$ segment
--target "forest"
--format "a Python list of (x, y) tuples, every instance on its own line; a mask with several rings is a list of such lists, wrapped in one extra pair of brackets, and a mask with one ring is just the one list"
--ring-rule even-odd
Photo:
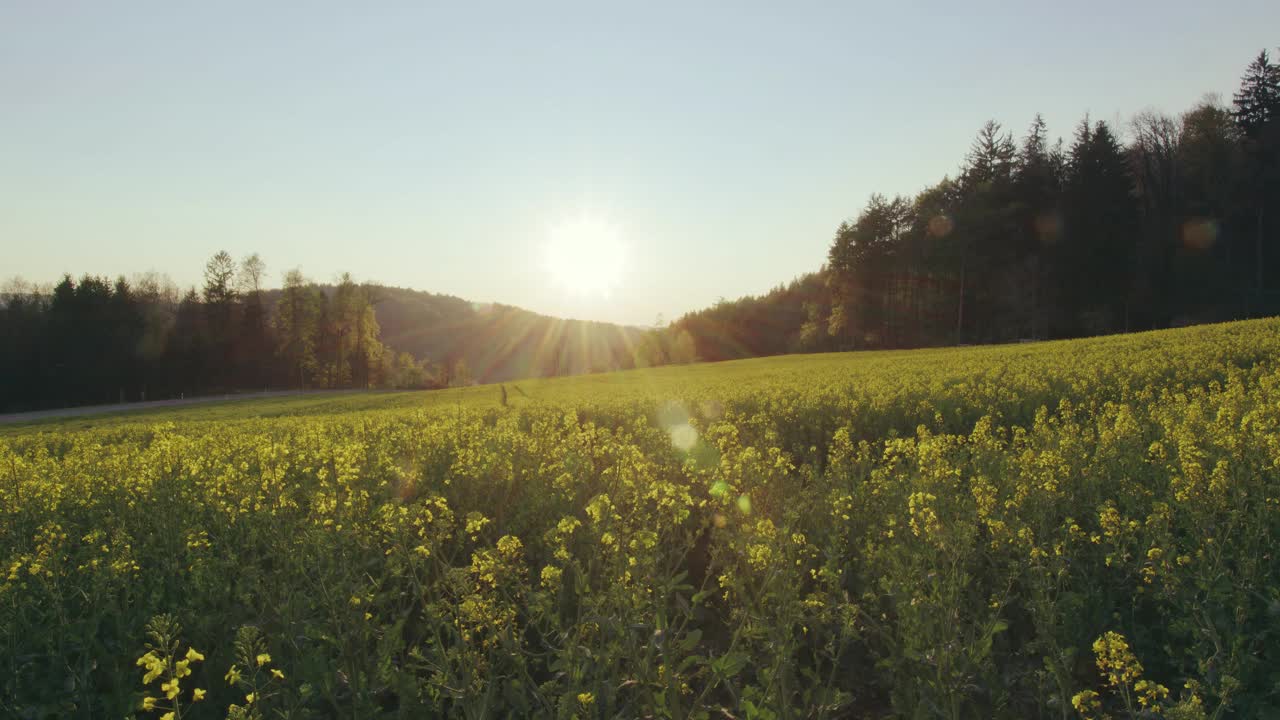
[(21, 410), (99, 403), (125, 402), (271, 388), (409, 388), (430, 386), (438, 380), (429, 368), (406, 353), (394, 353), (383, 344), (375, 311), (376, 289), (344, 274), (334, 286), (324, 288), (306, 279), (298, 269), (286, 272), (282, 289), (269, 293), (264, 289), (265, 263), (256, 253), (236, 262), (227, 252), (219, 252), (206, 264), (203, 287), (180, 293), (166, 277), (152, 273), (139, 276), (133, 281), (87, 275), (76, 281), (67, 275), (48, 293), (14, 282), (7, 289), (0, 318), (0, 410)]
[(1019, 139), (993, 120), (980, 129), (957, 173), (909, 197), (874, 194), (856, 217), (838, 226), (823, 268), (763, 295), (722, 302), (684, 316), (645, 341), (650, 364), (696, 359), (717, 360), (794, 352), (915, 347), (1077, 337), (1273, 315), (1280, 308), (1280, 68), (1263, 50), (1247, 68), (1229, 106), (1212, 94), (1179, 116), (1147, 109), (1122, 126), (1084, 116), (1069, 142), (1053, 139), (1039, 114)]

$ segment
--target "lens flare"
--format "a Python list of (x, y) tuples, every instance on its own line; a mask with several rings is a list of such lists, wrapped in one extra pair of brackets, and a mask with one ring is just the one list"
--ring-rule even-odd
[(1034, 228), (1039, 239), (1043, 245), (1055, 244), (1061, 235), (1062, 229), (1062, 221), (1060, 215), (1055, 212), (1039, 213), (1034, 220)]
[(699, 437), (698, 433), (691, 423), (691, 416), (684, 404), (675, 400), (670, 400), (659, 406), (656, 414), (658, 423), (668, 434), (674, 447), (683, 452), (689, 452), (697, 445)]
[(1219, 231), (1218, 223), (1214, 219), (1204, 218), (1195, 218), (1184, 223), (1182, 230), (1182, 238), (1184, 246), (1190, 249), (1201, 250), (1207, 250), (1215, 244)]
[(939, 214), (929, 220), (927, 228), (929, 235), (935, 238), (943, 238), (950, 234), (954, 228), (954, 222), (948, 215)]
[(704, 419), (713, 420), (719, 419), (723, 413), (723, 405), (719, 401), (711, 399), (712, 400), (704, 400), (699, 403), (699, 408), (701, 415)]
[(694, 448), (698, 440), (698, 433), (688, 422), (668, 428), (668, 430), (673, 446), (684, 452), (688, 452)]

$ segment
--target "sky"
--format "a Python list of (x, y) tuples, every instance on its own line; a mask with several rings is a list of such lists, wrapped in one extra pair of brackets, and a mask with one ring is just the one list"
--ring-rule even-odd
[(1280, 2), (875, 2), (538, 2), (53, 2), (0, 0), (0, 275), (49, 284), (65, 273), (115, 276), (158, 270), (183, 286), (200, 284), (204, 264), (216, 251), (263, 256), (273, 286), (294, 266), (321, 283), (348, 271), (357, 279), (513, 305), (556, 316), (646, 325), (742, 295), (759, 294), (821, 266), (838, 223), (858, 213), (872, 192), (913, 194), (957, 170), (977, 129), (993, 118), (1021, 137), (1038, 111), (1054, 136), (1068, 136), (1084, 114), (1122, 124), (1148, 107), (1180, 114), (1210, 91), (1228, 100), (1257, 51), (1280, 44)]

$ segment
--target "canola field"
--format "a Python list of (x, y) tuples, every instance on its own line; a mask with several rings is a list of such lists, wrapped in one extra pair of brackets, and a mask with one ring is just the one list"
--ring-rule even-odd
[(1280, 718), (1280, 321), (1272, 319), (1068, 342), (904, 352), (792, 356), (440, 391), (270, 400), (0, 429), (0, 716), (22, 718), (816, 718)]

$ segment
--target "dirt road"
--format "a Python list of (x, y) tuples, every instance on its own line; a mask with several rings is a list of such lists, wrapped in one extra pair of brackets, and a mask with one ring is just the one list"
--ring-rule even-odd
[(64, 417), (76, 417), (125, 412), (208, 403), (302, 395), (338, 393), (351, 391), (331, 390), (295, 390), (291, 391), (274, 391), (255, 393), (243, 393), (117, 404), (97, 405), (6, 414), (0, 414), (0, 424), (9, 424)]

